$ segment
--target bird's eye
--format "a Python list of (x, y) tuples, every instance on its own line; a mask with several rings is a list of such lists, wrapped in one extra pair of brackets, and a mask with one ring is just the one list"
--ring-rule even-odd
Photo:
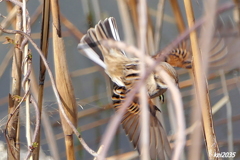
[(164, 103), (164, 95), (163, 94), (159, 96), (159, 99), (161, 103)]

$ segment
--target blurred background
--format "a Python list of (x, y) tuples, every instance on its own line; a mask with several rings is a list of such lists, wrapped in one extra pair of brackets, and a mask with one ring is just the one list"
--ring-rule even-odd
[[(94, 150), (98, 150), (101, 138), (105, 130), (110, 118), (114, 113), (111, 100), (111, 84), (103, 69), (98, 66), (81, 54), (77, 49), (77, 45), (81, 37), (89, 28), (94, 26), (99, 21), (111, 16), (116, 19), (120, 36), (122, 40), (129, 44), (136, 46), (137, 42), (134, 20), (134, 9), (136, 9), (137, 0), (103, 0), (99, 1), (95, 0), (70, 0), (66, 1), (60, 0), (59, 2), (61, 15), (62, 31), (66, 49), (66, 55), (71, 78), (73, 83), (74, 91), (78, 107), (78, 128), (87, 144)], [(209, 58), (208, 81), (211, 105), (213, 109), (213, 114), (214, 126), (219, 147), (221, 152), (225, 152), (229, 151), (229, 145), (233, 144), (233, 151), (237, 153), (235, 159), (240, 159), (239, 151), (240, 147), (240, 98), (239, 47), (240, 43), (239, 34), (239, 19), (237, 9), (233, 9), (216, 16), (216, 30), (212, 44), (212, 49)], [(179, 35), (178, 29), (170, 2), (167, 0), (149, 0), (147, 4), (149, 23), (148, 31), (153, 34), (147, 37), (148, 43), (148, 53), (153, 55), (165, 47)], [(46, 74), (44, 94), (44, 110), (43, 119), (47, 122), (43, 122), (41, 128), (41, 145), (42, 159), (50, 158), (51, 154), (50, 147), (52, 143), (47, 140), (48, 132), (53, 134), (52, 141), (56, 141), (57, 145), (56, 151), (62, 160), (66, 159), (64, 137), (59, 116), (59, 112), (49, 79), (48, 74)], [(1, 148), (0, 160), (4, 159), (4, 153), (6, 153), (6, 141), (4, 135), (4, 131), (7, 120), (8, 110), (8, 95), (11, 90), (12, 47), (11, 44), (1, 44), (6, 41), (5, 37), (12, 37), (14, 36), (0, 33), (0, 125), (0, 134)], [(180, 81), (180, 88), (183, 100), (187, 128), (191, 127), (190, 119), (191, 117), (191, 107), (194, 106), (194, 97), (193, 82), (191, 78), (190, 70), (177, 68)], [(117, 159), (138, 159), (136, 152), (126, 136), (120, 125), (108, 152), (108, 156)], [(42, 1), (27, 1), (27, 8), (31, 17), (31, 36), (38, 46), (40, 41)], [(165, 103), (161, 105), (161, 116), (164, 121), (164, 125), (170, 138), (176, 132), (176, 124), (174, 123), (173, 108), (167, 92), (166, 94)], [(31, 82), (33, 86), (38, 83), (39, 67), (39, 57), (34, 48), (30, 45), (33, 57), (32, 63), (33, 67)], [(28, 149), (25, 136), (25, 110), (24, 105), (20, 108), (21, 128), (20, 138), (21, 142), (21, 148), (24, 152)], [(77, 159), (89, 160), (94, 158), (85, 151), (77, 139), (75, 137), (75, 154)], [(200, 0), (192, 0), (196, 20), (203, 16), (204, 11), (203, 2)], [(0, 14), (7, 17), (12, 10), (11, 5), (3, 1), (0, 4)], [(48, 61), (50, 67), (54, 72), (52, 41), (52, 37), (50, 33)], [(6, 21), (5, 17), (0, 17), (1, 25), (6, 24), (6, 28), (12, 28), (13, 21)], [(184, 23), (187, 25), (183, 1), (177, 0), (184, 18)], [(161, 5), (164, 1), (162, 21), (162, 28), (160, 33), (158, 19), (161, 13)], [(188, 139), (182, 157), (185, 160), (191, 142)], [(31, 118), (33, 128), (35, 124), (35, 112), (32, 108)], [(205, 145), (203, 145), (202, 152), (202, 159), (207, 159)], [(219, 6), (231, 0), (219, 0), (218, 5)], [(228, 136), (232, 136), (232, 142), (228, 141)], [(155, 103), (159, 104), (159, 100), (156, 98)], [(230, 116), (231, 122), (226, 120)], [(161, 38), (156, 40), (157, 35)], [(116, 158), (117, 154), (122, 157)], [(230, 130), (228, 126), (233, 126)], [(34, 86), (31, 91), (34, 92)]]

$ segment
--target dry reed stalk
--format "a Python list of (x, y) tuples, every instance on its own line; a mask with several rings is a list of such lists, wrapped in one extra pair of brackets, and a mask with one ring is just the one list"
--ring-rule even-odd
[[(82, 111), (78, 112), (77, 117), (79, 119), (85, 117), (92, 116), (100, 112), (100, 111), (104, 111), (110, 109), (112, 109), (113, 105), (112, 107), (112, 104), (107, 104), (109, 105), (105, 105), (98, 108), (94, 108), (86, 109)], [(61, 125), (59, 123), (60, 120), (54, 120), (56, 121), (51, 124), (53, 127)], [(82, 132), (82, 127), (81, 130)]]
[[(180, 7), (179, 6), (178, 1), (174, 0), (170, 0), (171, 5), (173, 13), (174, 13), (174, 17), (176, 22), (179, 33), (183, 33), (186, 29), (183, 17), (181, 11)], [(180, 46), (181, 48), (186, 49), (187, 45), (186, 47), (186, 43), (184, 40)]]
[[(71, 78), (79, 76), (82, 76), (88, 74), (94, 73), (100, 70), (100, 67), (98, 66), (92, 66), (94, 67), (84, 68), (86, 69), (81, 69), (74, 71), (70, 73)], [(45, 82), (45, 87), (47, 87), (51, 86), (51, 81), (50, 80)]]
[(229, 103), (229, 97), (227, 96), (225, 96), (218, 101), (218, 102), (213, 105), (212, 110), (212, 114), (214, 115), (218, 110), (219, 112), (219, 108), (220, 110), (228, 101)]
[(233, 0), (235, 4), (236, 8), (235, 9), (236, 15), (236, 19), (235, 19), (238, 24), (238, 31), (240, 34), (240, 1), (238, 0)]
[[(214, 125), (215, 123), (215, 127), (216, 126), (224, 124), (226, 124), (228, 120), (225, 118), (223, 119), (222, 119), (215, 121)], [(239, 115), (232, 116), (231, 120), (234, 122), (239, 121), (240, 119), (240, 115), (238, 114)]]
[(74, 37), (79, 41), (81, 40), (79, 39), (81, 39), (83, 35), (73, 23), (71, 23), (62, 13), (60, 14), (62, 23), (66, 26), (64, 27), (67, 27)]
[[(6, 4), (8, 12), (10, 12), (14, 7), (14, 5), (10, 2), (6, 2)], [(13, 29), (16, 23), (16, 18), (14, 17), (11, 21), (11, 22)]]
[(150, 18), (150, 14), (148, 14), (149, 10), (150, 9), (146, 8), (147, 10), (147, 14), (146, 12), (147, 17), (146, 32), (146, 49), (145, 54), (154, 55), (157, 51), (155, 49), (154, 32), (154, 28), (151, 17)]
[[(146, 42), (145, 46), (146, 48), (144, 52), (144, 53), (148, 54), (152, 54), (155, 53), (154, 47), (155, 49), (153, 38), (153, 27), (150, 16), (149, 17), (147, 5), (145, 5), (146, 10), (145, 14), (146, 14), (147, 21), (146, 28), (146, 32), (145, 36)], [(138, 12), (138, 6), (140, 2), (139, 2), (136, 0), (124, 0), (127, 2), (131, 15), (131, 17), (133, 21), (133, 27), (135, 32), (135, 36), (137, 40), (137, 42), (135, 43), (139, 44), (138, 40), (140, 39), (139, 37), (140, 33), (139, 26), (139, 19), (142, 17), (139, 17)]]
[[(140, 88), (140, 98), (139, 98), (141, 114), (140, 115), (140, 122), (141, 128), (140, 141), (141, 149), (140, 147), (141, 153), (141, 159), (144, 160), (148, 160), (150, 156), (149, 147), (149, 139), (150, 135), (149, 131), (150, 129), (149, 125), (150, 123), (149, 116), (149, 112), (147, 96), (147, 91), (146, 86), (147, 85), (143, 84)], [(146, 7), (147, 7), (146, 0), (140, 0), (138, 6), (138, 14), (139, 20), (138, 18), (138, 23), (139, 29), (138, 27), (139, 32), (139, 36), (138, 47), (141, 51), (140, 53), (140, 57), (139, 59), (141, 63), (140, 64), (140, 77), (143, 78), (146, 72), (145, 52), (147, 48), (146, 45), (146, 39), (145, 39), (147, 32), (147, 23), (148, 25)]]
[(11, 47), (11, 48), (3, 59), (1, 64), (0, 65), (0, 78), (1, 78), (7, 67), (9, 63), (13, 56), (14, 48), (15, 47)]
[(174, 150), (172, 157), (172, 160), (179, 160), (182, 152), (184, 151), (184, 147), (186, 142), (185, 131), (186, 124), (185, 123), (184, 112), (183, 105), (181, 97), (181, 94), (177, 86), (172, 82), (170, 77), (169, 76), (164, 70), (160, 68), (156, 68), (161, 74), (165, 83), (167, 84), (168, 88), (171, 93), (173, 103), (175, 108), (176, 116), (177, 129), (177, 133)]
[(102, 16), (99, 4), (99, 1), (93, 0), (91, 0), (91, 4), (93, 7), (94, 18), (96, 23), (103, 18), (102, 17)]
[[(233, 134), (232, 117), (232, 106), (230, 101), (229, 99), (226, 103), (227, 117), (227, 131), (228, 147), (228, 152), (232, 152), (234, 151), (233, 142)], [(223, 70), (220, 70), (219, 72), (220, 74), (222, 87), (224, 96), (229, 98), (228, 90), (226, 82), (226, 78)], [(231, 160), (233, 160), (233, 157), (228, 158)]]
[[(185, 31), (185, 27), (184, 20), (182, 15), (181, 10), (179, 6), (178, 1), (172, 0), (170, 0), (171, 7), (174, 15), (175, 20), (179, 33), (183, 33)], [(176, 135), (178, 130), (178, 125), (177, 127), (176, 122), (178, 122), (176, 118), (177, 111), (176, 113), (176, 111), (173, 107), (173, 103), (170, 95), (168, 93), (168, 98), (170, 103), (166, 104), (168, 105), (169, 115), (171, 116), (169, 116), (171, 124), (171, 125), (174, 130), (173, 130)], [(179, 158), (181, 155), (181, 158), (185, 157), (185, 155), (183, 151), (180, 156), (179, 154)], [(182, 44), (183, 50), (186, 46), (185, 45), (185, 42), (182, 42), (183, 46)], [(179, 85), (180, 87), (180, 83), (181, 83), (180, 81)], [(179, 75), (179, 72), (178, 73)]]
[[(183, 18), (181, 11), (181, 10), (177, 1), (171, 0), (170, 0), (171, 6), (174, 14), (175, 20), (176, 21), (179, 33), (183, 33), (185, 30), (185, 26)], [(195, 147), (199, 147), (200, 140), (201, 136), (200, 132), (201, 132), (199, 127), (195, 127), (194, 129), (195, 129), (192, 133), (190, 137), (191, 137), (191, 139), (195, 141), (197, 145), (193, 146), (190, 150), (199, 151), (199, 153), (196, 153), (197, 156), (200, 152), (200, 149)], [(191, 118), (192, 124), (198, 124), (198, 125), (200, 124), (195, 122), (201, 121), (200, 120), (201, 116), (197, 116), (194, 114), (199, 114), (199, 109), (195, 107), (195, 108), (192, 109), (192, 114), (190, 115), (194, 115)], [(186, 48), (186, 44), (184, 41), (182, 44), (183, 49), (184, 48)], [(181, 87), (184, 82), (180, 82), (179, 86)], [(192, 82), (191, 78), (190, 80), (187, 80), (187, 82)], [(190, 74), (191, 76), (191, 73)]]
[(137, 9), (138, 1), (136, 0), (125, 0), (126, 3), (129, 9), (131, 14), (131, 18), (133, 26), (133, 29), (135, 29), (135, 38), (136, 36), (139, 32), (139, 29), (138, 24), (139, 26), (138, 18), (138, 14)]
[[(14, 19), (16, 14), (19, 14), (16, 12), (19, 12), (18, 7), (19, 6), (15, 6), (9, 13), (7, 17), (3, 19), (2, 23), (1, 21), (1, 26), (4, 28), (8, 26), (12, 20), (13, 19)], [(0, 35), (2, 35), (2, 31), (0, 31)]]
[(174, 16), (178, 29), (179, 32), (182, 33), (185, 31), (185, 26), (183, 17), (181, 13), (181, 10), (179, 6), (178, 1), (174, 0), (170, 0), (171, 5), (173, 13), (174, 13)]
[[(110, 118), (105, 118), (100, 120), (99, 120), (89, 123), (85, 125), (80, 126), (79, 128), (81, 128), (81, 132), (87, 131), (88, 130), (93, 129), (100, 126), (105, 124), (109, 122)], [(58, 140), (64, 138), (64, 134), (62, 133), (58, 133), (60, 134), (56, 134), (54, 135), (56, 140)], [(44, 140), (42, 140), (42, 143), (45, 144), (49, 142), (50, 141)], [(95, 141), (94, 143), (96, 143)]]
[[(30, 96), (28, 93), (26, 96), (26, 104), (25, 102), (26, 108), (26, 133), (27, 145), (30, 146), (32, 145), (32, 137), (31, 133), (30, 118)], [(23, 68), (24, 73), (24, 77), (26, 77), (30, 75), (29, 70), (31, 70), (30, 65), (31, 65), (28, 60), (30, 59), (28, 57), (29, 53), (28, 48), (28, 44), (29, 43), (25, 42), (25, 37), (21, 45), (21, 49), (23, 49), (24, 65)], [(26, 4), (26, 0), (23, 0), (22, 3), (22, 16), (23, 20), (22, 24), (23, 26), (23, 31), (26, 33), (28, 33), (30, 26), (28, 26), (28, 22)], [(22, 83), (24, 88), (24, 92), (27, 93), (27, 92), (30, 88), (30, 83), (27, 79), (23, 79), (23, 81)], [(31, 155), (30, 160), (32, 160), (32, 156)], [(22, 47), (23, 45), (23, 48)]]
[[(51, 156), (55, 159), (60, 159), (59, 157), (58, 148), (56, 143), (55, 136), (53, 133), (53, 129), (51, 125), (51, 123), (48, 116), (47, 115), (46, 111), (43, 108), (40, 112), (40, 110), (38, 106), (39, 112), (39, 117), (43, 116), (41, 117), (43, 118), (39, 118), (39, 124), (42, 123), (43, 128), (44, 130), (45, 136), (47, 140), (48, 143), (47, 144), (49, 148)], [(33, 69), (30, 76), (31, 82), (31, 93), (33, 96), (34, 97), (38, 97), (38, 91), (39, 89), (37, 80)], [(40, 150), (42, 149), (41, 146), (42, 144), (37, 142), (38, 140), (38, 136), (40, 135), (36, 135), (36, 140), (35, 142), (39, 145), (38, 146), (33, 153), (33, 159), (37, 159), (35, 154), (38, 150), (36, 149), (39, 148), (41, 154), (42, 151)], [(40, 133), (40, 129), (39, 127), (39, 132), (37, 133)], [(42, 122), (40, 122), (41, 120)], [(40, 141), (41, 143), (41, 140)]]
[[(219, 151), (213, 126), (211, 110), (209, 98), (209, 95), (206, 77), (205, 78), (202, 59), (198, 44), (197, 35), (196, 31), (194, 31), (190, 34), (190, 38), (193, 55), (193, 69), (194, 81), (196, 90), (196, 99), (197, 99), (196, 103), (198, 108), (201, 108), (202, 112), (202, 113), (204, 136), (206, 140), (207, 150), (209, 159), (216, 159), (216, 157), (214, 157), (214, 153), (218, 153)], [(193, 26), (195, 20), (191, 1), (189, 0), (184, 0), (184, 3), (189, 27)], [(189, 157), (190, 159), (194, 157), (195, 159), (199, 159), (200, 157), (200, 148), (201, 150), (200, 135), (198, 131), (195, 136), (197, 143), (196, 141), (195, 145), (191, 151), (190, 150)], [(200, 119), (199, 114), (196, 114), (195, 120)], [(212, 12), (215, 13), (215, 10)], [(210, 21), (213, 19), (209, 19)], [(208, 47), (204, 48), (205, 49)]]
[[(97, 156), (96, 152), (94, 151), (90, 148), (88, 146), (85, 142), (83, 138), (82, 138), (80, 133), (77, 131), (76, 127), (74, 127), (73, 123), (69, 120), (66, 114), (62, 102), (61, 104), (61, 99), (58, 93), (54, 79), (53, 75), (49, 66), (46, 60), (41, 51), (28, 34), (25, 33), (21, 31), (17, 30), (11, 30), (5, 29), (0, 26), (0, 30), (3, 32), (11, 34), (20, 34), (24, 36), (33, 46), (36, 50), (42, 59), (47, 71), (48, 71), (50, 80), (51, 80), (53, 91), (56, 98), (57, 103), (62, 114), (66, 121), (73, 131), (77, 137), (79, 141), (88, 152), (93, 156)], [(23, 101), (26, 95), (27, 94), (25, 94), (22, 99), (20, 103)]]
[(41, 2), (40, 4), (35, 11), (31, 16), (31, 23), (30, 21), (31, 26), (37, 21), (39, 16), (42, 12), (42, 11), (43, 6)]
[[(43, 118), (39, 118), (39, 124), (43, 123), (42, 124), (44, 130), (45, 136), (47, 140), (48, 143), (47, 144), (49, 148), (51, 156), (54, 158), (52, 159), (60, 159), (58, 149), (56, 142), (55, 136), (53, 132), (53, 128), (51, 125), (51, 123), (47, 114), (45, 110), (40, 108), (39, 109), (39, 105), (38, 105), (39, 113), (39, 117), (43, 116), (41, 117)], [(38, 97), (39, 89), (38, 83), (33, 69), (32, 69), (30, 77), (31, 81), (31, 93), (33, 96), (34, 97)], [(39, 148), (41, 154), (41, 143), (38, 143), (38, 137), (40, 132), (40, 128), (38, 128), (39, 130), (38, 134), (36, 136), (36, 141), (35, 141), (38, 145), (40, 147), (35, 148), (35, 150), (33, 153), (33, 159), (37, 159), (35, 153), (38, 152), (37, 148)], [(40, 138), (40, 142), (42, 141)], [(39, 110), (41, 109), (41, 111)], [(42, 119), (42, 123), (41, 121)]]
[[(42, 22), (41, 37), (40, 41), (41, 41), (40, 47), (46, 59), (47, 59), (48, 49), (49, 28), (50, 18), (50, 1), (43, 0), (42, 11)], [(41, 59), (40, 60), (40, 64), (39, 81), (39, 85), (37, 93), (38, 94), (37, 98), (38, 96), (37, 102), (38, 100), (38, 105), (40, 116), (40, 125), (41, 123), (42, 108), (43, 102), (43, 96), (44, 88), (45, 74), (46, 68), (43, 63)], [(37, 146), (36, 150), (33, 155), (33, 160), (37, 160), (39, 159), (39, 155), (40, 147), (38, 147)], [(39, 127), (39, 132), (37, 135), (36, 143), (38, 143), (38, 146), (42, 145), (40, 140), (41, 138), (40, 132), (41, 134), (41, 131)], [(53, 155), (54, 158), (59, 158), (57, 155)]]
[(137, 151), (130, 151), (132, 152), (127, 152), (119, 155), (108, 157), (107, 156), (106, 160), (127, 160), (134, 159), (138, 158), (139, 155)]
[[(77, 106), (76, 104), (74, 92), (67, 65), (65, 49), (64, 44), (64, 42), (61, 35), (60, 12), (60, 10), (59, 5), (57, 0), (51, 0), (51, 7), (53, 22), (52, 28), (53, 32), (53, 39), (54, 59), (55, 73), (56, 83), (57, 89), (60, 95), (63, 106), (68, 118), (72, 122), (75, 127), (77, 126)], [(61, 112), (60, 111), (60, 115), (63, 129), (65, 137), (65, 143), (67, 158), (69, 160), (73, 160), (75, 159), (74, 148), (73, 135), (73, 131), (66, 121)]]
[[(8, 149), (7, 147), (8, 153), (8, 158), (9, 160), (16, 159), (20, 159), (20, 148), (19, 129), (19, 110), (18, 113), (10, 120), (9, 125), (10, 126), (6, 126), (8, 135), (7, 133)], [(22, 55), (22, 51), (18, 48), (14, 48), (13, 58), (12, 67), (12, 90), (11, 92), (12, 96), (16, 96), (16, 95), (20, 96), (21, 88), (21, 75)], [(18, 30), (22, 30), (22, 10), (20, 7), (16, 6), (16, 24), (15, 28)], [(13, 113), (19, 103), (15, 98), (13, 101), (11, 95), (9, 98), (9, 109), (8, 111), (9, 115)], [(15, 42), (18, 42), (18, 44), (21, 44), (22, 40), (22, 35), (18, 34), (15, 34)], [(9, 118), (11, 118), (10, 115)]]
[(154, 40), (155, 48), (154, 46), (155, 50), (154, 53), (156, 53), (159, 49), (159, 48), (161, 41), (162, 25), (164, 14), (164, 8), (165, 0), (159, 0), (158, 5), (157, 11), (156, 14), (156, 21), (154, 35)]
[(127, 44), (134, 45), (135, 43), (134, 35), (133, 30), (133, 28), (130, 16), (128, 9), (127, 2), (125, 1), (120, 0), (120, 1), (118, 0), (117, 2), (118, 4), (119, 12), (122, 23), (122, 25), (124, 36), (124, 40)]

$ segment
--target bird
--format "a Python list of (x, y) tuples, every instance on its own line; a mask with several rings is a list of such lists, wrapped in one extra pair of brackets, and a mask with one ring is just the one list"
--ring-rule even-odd
[[(117, 27), (115, 18), (109, 17), (102, 21), (101, 20), (97, 23), (94, 28), (90, 28), (87, 32), (81, 39), (78, 48), (82, 50), (86, 56), (105, 69), (106, 74), (109, 76), (113, 83), (113, 94), (112, 96), (113, 106), (116, 111), (120, 108), (121, 104), (125, 101), (127, 93), (129, 93), (133, 87), (136, 82), (140, 79), (140, 71), (139, 66), (141, 62), (137, 57), (129, 58), (125, 52), (125, 51), (115, 48), (107, 48), (101, 44), (101, 41), (109, 39), (117, 41), (121, 41), (120, 40)], [(148, 77), (145, 83), (147, 89), (149, 113), (150, 120), (149, 129), (149, 151), (151, 159), (156, 159), (165, 160), (164, 152), (170, 158), (172, 154), (172, 150), (168, 141), (166, 132), (163, 127), (160, 121), (157, 117), (157, 113), (161, 112), (159, 108), (154, 105), (152, 101), (153, 98), (158, 97), (162, 98), (168, 87), (163, 80), (161, 76), (155, 72), (152, 72)], [(129, 138), (135, 148), (140, 152), (140, 142), (141, 128), (139, 120), (141, 112), (139, 101), (139, 92), (134, 97), (131, 103), (127, 108), (123, 117), (122, 118), (121, 123), (126, 134)], [(178, 76), (176, 71), (169, 63), (165, 62), (160, 62), (159, 64), (168, 74), (171, 78), (174, 83), (178, 84)]]

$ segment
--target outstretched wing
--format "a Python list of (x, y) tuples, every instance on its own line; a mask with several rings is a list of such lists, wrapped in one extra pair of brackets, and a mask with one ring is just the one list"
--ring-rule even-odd
[[(159, 111), (155, 105), (151, 102), (151, 99), (149, 99), (149, 103), (150, 131), (150, 142), (149, 146), (150, 156), (151, 159), (155, 159), (157, 158), (161, 160), (164, 160), (164, 152), (166, 153), (168, 157), (171, 157), (171, 151), (172, 153), (167, 137), (167, 135), (161, 123), (158, 119), (155, 112)], [(139, 99), (137, 94), (129, 107), (128, 106), (127, 110), (124, 115), (121, 122), (126, 134), (127, 135), (134, 146), (135, 149), (136, 147), (140, 153), (140, 142), (141, 126), (139, 120), (140, 116), (140, 112)], [(121, 105), (121, 103), (125, 100), (127, 91), (125, 87), (119, 87), (115, 84), (113, 91), (113, 97), (112, 95), (113, 104), (115, 109), (118, 110)]]

